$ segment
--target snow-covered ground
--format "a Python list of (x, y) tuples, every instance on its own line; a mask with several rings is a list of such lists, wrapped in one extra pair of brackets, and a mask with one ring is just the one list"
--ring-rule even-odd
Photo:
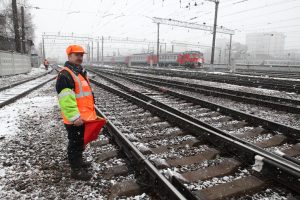
[(19, 126), (19, 122), (22, 121), (22, 115), (26, 113), (28, 118), (29, 117), (38, 120), (40, 113), (44, 113), (46, 111), (50, 109), (55, 105), (57, 101), (55, 96), (34, 96), (36, 92), (35, 93), (30, 95), (25, 98), (23, 98), (12, 104), (4, 107), (0, 109), (0, 120), (3, 122), (0, 127), (0, 137), (5, 136), (6, 138), (13, 137), (21, 130), (17, 127)]
[[(103, 178), (104, 174), (112, 167), (126, 164), (124, 159), (119, 157), (114, 157), (104, 161), (97, 161), (102, 154), (111, 151), (118, 151), (118, 147), (112, 144), (108, 144), (98, 147), (94, 145), (88, 146), (84, 154), (87, 159), (93, 161), (93, 166), (90, 170), (93, 175), (92, 179), (86, 182), (82, 181), (77, 181), (70, 178), (70, 168), (67, 159), (67, 145), (68, 141), (66, 132), (62, 120), (55, 90), (55, 81), (52, 81), (41, 88), (31, 93), (25, 97), (11, 104), (0, 109), (0, 118), (1, 122), (0, 133), (0, 199), (87, 199), (109, 199), (111, 192), (111, 188), (114, 184), (129, 180), (135, 180), (134, 174), (115, 176), (111, 178)], [(128, 199), (150, 199), (145, 193), (141, 195), (127, 198)], [(106, 136), (100, 135), (100, 139), (107, 140)]]
[[(20, 74), (11, 76), (0, 77), (0, 87), (3, 87), (25, 79), (31, 78), (44, 73), (47, 72), (45, 69), (44, 65), (40, 65), (40, 67), (38, 68), (32, 68), (32, 70), (28, 73), (24, 74)], [(51, 70), (51, 67), (49, 67), (48, 71)]]
[[(55, 82), (53, 81), (41, 88), (31, 93), (25, 97), (11, 104), (0, 109), (1, 130), (0, 139), (0, 199), (105, 199), (109, 193), (109, 190), (112, 184), (110, 180), (103, 180), (100, 171), (107, 169), (108, 164), (94, 163), (93, 168), (94, 176), (92, 180), (87, 182), (77, 181), (70, 178), (70, 171), (66, 157), (67, 141), (67, 136), (60, 114), (55, 89)], [(89, 159), (94, 159), (93, 157), (107, 151), (107, 148), (88, 148), (85, 154)], [(112, 181), (116, 182), (122, 181), (120, 178)], [(111, 159), (112, 166), (116, 159)], [(132, 176), (128, 176), (123, 179), (128, 179)]]

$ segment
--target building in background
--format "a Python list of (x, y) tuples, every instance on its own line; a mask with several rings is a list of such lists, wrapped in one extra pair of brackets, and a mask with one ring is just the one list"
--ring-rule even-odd
[(250, 33), (246, 35), (246, 43), (248, 50), (248, 52), (253, 59), (273, 59), (280, 58), (284, 54), (285, 38), (286, 38), (285, 34), (277, 32), (264, 32), (260, 33)]
[[(217, 64), (229, 64), (230, 41), (229, 39), (230, 38), (217, 38), (216, 42), (215, 55), (215, 59), (214, 63)], [(231, 48), (231, 59), (235, 59), (233, 60), (240, 59), (246, 59), (248, 54), (247, 53), (247, 49), (246, 45), (235, 41), (232, 41)], [(211, 48), (208, 48), (204, 53), (206, 59), (206, 63), (209, 63), (210, 59), (211, 52)]]
[(285, 50), (285, 52), (283, 56), (283, 59), (294, 60), (294, 61), (299, 60), (300, 60), (300, 49), (287, 49), (289, 50)]

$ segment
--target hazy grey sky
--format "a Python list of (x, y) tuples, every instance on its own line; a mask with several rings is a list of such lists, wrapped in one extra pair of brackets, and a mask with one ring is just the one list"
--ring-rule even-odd
[[(93, 36), (108, 36), (142, 38), (146, 38), (150, 40), (156, 40), (156, 25), (152, 23), (150, 17), (162, 17), (193, 22), (212, 24), (214, 15), (214, 3), (202, 0), (114, 0), (26, 0), (33, 6), (39, 7), (42, 9), (30, 9), (37, 29), (36, 34), (39, 39), (41, 36), (42, 32), (56, 32), (82, 34)], [(220, 0), (218, 24), (233, 29), (237, 29), (234, 40), (245, 43), (245, 33), (252, 32), (275, 31), (286, 33), (286, 41), (286, 49), (295, 48), (300, 49), (300, 0)], [(211, 33), (197, 30), (190, 30), (177, 27), (161, 26), (161, 39), (196, 42), (211, 45)], [(218, 34), (218, 38), (228, 38), (227, 35)], [(185, 8), (190, 1), (191, 7)], [(194, 5), (196, 1), (197, 6)]]

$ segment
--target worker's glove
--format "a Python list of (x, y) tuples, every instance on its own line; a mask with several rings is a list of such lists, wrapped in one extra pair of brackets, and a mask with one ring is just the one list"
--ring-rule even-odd
[(84, 124), (84, 122), (81, 118), (77, 118), (79, 119), (75, 120), (73, 124), (76, 126), (80, 126)]

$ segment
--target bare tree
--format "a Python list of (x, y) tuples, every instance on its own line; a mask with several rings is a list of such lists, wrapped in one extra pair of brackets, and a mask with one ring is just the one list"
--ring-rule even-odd
[[(3, 5), (4, 4), (3, 2), (1, 6), (0, 4), (0, 35), (11, 38), (15, 37), (14, 36), (13, 17), (12, 11), (11, 4), (7, 4)], [(26, 39), (29, 40), (34, 40), (35, 36), (35, 27), (32, 21), (32, 16), (30, 12), (30, 5), (26, 2), (25, 5), (21, 4), (25, 7), (25, 17), (24, 21), (25, 27), (25, 31)], [(18, 21), (21, 22), (21, 16), (22, 15), (18, 14)], [(20, 4), (18, 4), (18, 13), (20, 13)], [(19, 22), (19, 29), (21, 29), (21, 25)]]

